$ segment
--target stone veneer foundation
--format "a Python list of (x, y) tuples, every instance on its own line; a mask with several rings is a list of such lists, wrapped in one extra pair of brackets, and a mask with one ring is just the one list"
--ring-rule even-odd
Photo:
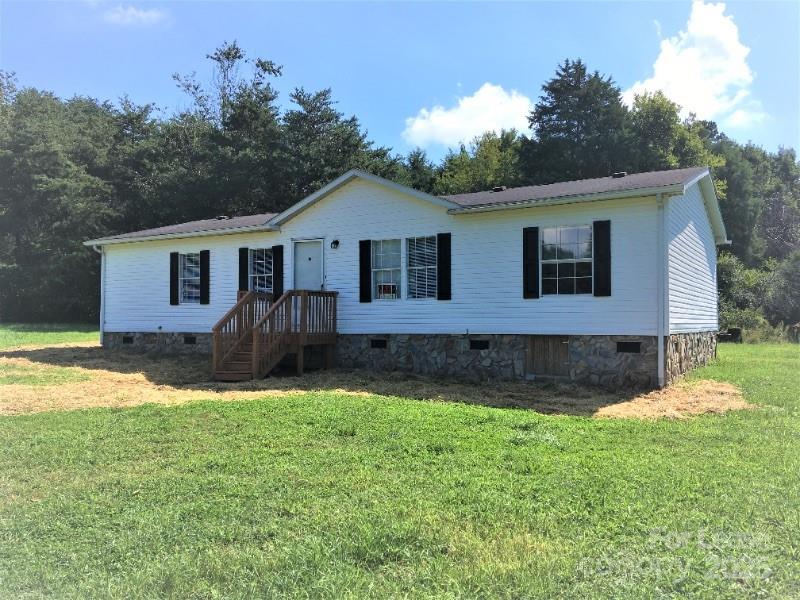
[[(528, 351), (530, 336), (510, 334), (494, 335), (427, 335), (411, 334), (355, 335), (339, 335), (336, 347), (336, 363), (339, 367), (391, 371), (406, 371), (421, 374), (471, 380), (517, 380), (546, 378), (528, 370)], [(657, 387), (657, 342), (654, 336), (569, 336), (569, 380), (611, 387), (631, 386), (636, 387)], [(617, 352), (617, 343), (621, 341), (640, 342), (640, 353)], [(488, 342), (487, 349), (470, 349), (470, 339)], [(376, 342), (383, 347), (373, 347)]]
[[(361, 368), (379, 371), (398, 371), (476, 381), (483, 380), (509, 380), (546, 379), (547, 375), (530, 372), (528, 364), (529, 336), (512, 334), (485, 335), (359, 334), (339, 334), (335, 349), (336, 365), (345, 368)], [(569, 380), (608, 387), (657, 387), (657, 338), (653, 336), (569, 336)], [(104, 332), (104, 346), (108, 348), (152, 352), (212, 354), (212, 337), (210, 333), (188, 333)], [(667, 385), (691, 369), (703, 365), (716, 356), (716, 335), (713, 331), (670, 335), (665, 341), (665, 377)], [(640, 342), (640, 353), (617, 352), (617, 342)], [(469, 340), (477, 340), (486, 345), (486, 349), (471, 349)]]
[(673, 334), (665, 338), (665, 383), (669, 384), (682, 375), (697, 367), (705, 365), (716, 356), (717, 337), (715, 332), (707, 331), (694, 333)]
[[(133, 350), (145, 352), (156, 352), (212, 354), (212, 337), (211, 333), (135, 332), (103, 332), (103, 346), (112, 349), (118, 349)], [(188, 343), (193, 337), (194, 343)]]

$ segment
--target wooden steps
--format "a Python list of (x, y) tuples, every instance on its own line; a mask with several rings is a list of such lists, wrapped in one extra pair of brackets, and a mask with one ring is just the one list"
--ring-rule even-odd
[(228, 382), (253, 380), (253, 378), (251, 370), (239, 372), (228, 370), (223, 370), (225, 369), (215, 371), (214, 378), (218, 381), (223, 381)]
[(325, 367), (332, 366), (332, 348), (336, 341), (336, 292), (297, 290), (289, 290), (274, 302), (271, 295), (260, 295), (249, 292), (240, 295), (239, 301), (213, 328), (214, 352), (213, 363), (215, 380), (224, 381), (242, 381), (265, 377), (288, 355), (295, 355), (298, 375), (303, 373), (305, 348), (309, 346), (325, 346)]

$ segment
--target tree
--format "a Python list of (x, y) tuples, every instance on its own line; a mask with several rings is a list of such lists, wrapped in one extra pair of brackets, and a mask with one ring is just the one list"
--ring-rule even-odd
[(618, 170), (623, 170), (628, 163), (627, 136), (627, 110), (622, 101), (620, 91), (611, 78), (603, 76), (598, 72), (589, 73), (586, 65), (579, 59), (575, 61), (566, 60), (558, 68), (555, 77), (543, 85), (543, 93), (529, 117), (529, 123), (534, 135), (525, 146), (524, 160), (522, 164), (523, 178), (531, 183), (550, 183), (554, 181), (607, 176)]
[(764, 246), (763, 250), (766, 256), (783, 260), (800, 247), (800, 168), (793, 150), (781, 149), (769, 158), (772, 176), (767, 183), (757, 225), (757, 234)]
[(418, 148), (411, 151), (405, 160), (404, 165), (404, 173), (401, 177), (401, 183), (418, 190), (429, 193), (433, 192), (436, 186), (437, 176), (434, 165), (430, 162), (424, 150)]
[(282, 111), (273, 82), (283, 70), (269, 59), (250, 59), (237, 43), (225, 43), (207, 56), (214, 68), (210, 83), (199, 83), (194, 75), (175, 78), (193, 101), (186, 110), (164, 115), (149, 104), (137, 105), (124, 97), (117, 104), (83, 97), (61, 99), (48, 92), (18, 86), (14, 75), (0, 71), (0, 316), (5, 320), (94, 319), (98, 309), (98, 258), (81, 243), (95, 237), (226, 214), (231, 215), (281, 211), (349, 169), (356, 167), (430, 193), (444, 195), (526, 184), (664, 168), (706, 165), (712, 167), (725, 223), (734, 244), (719, 257), (720, 306), (723, 324), (752, 326), (797, 320), (800, 238), (800, 165), (793, 150), (782, 149), (774, 154), (752, 144), (742, 145), (719, 132), (714, 122), (680, 118), (680, 108), (659, 92), (638, 96), (627, 111), (611, 78), (588, 72), (582, 61), (565, 61), (543, 88), (543, 94), (529, 118), (534, 131), (530, 139), (514, 131), (488, 132), (451, 151), (435, 165), (420, 148), (403, 157), (373, 143), (357, 118), (340, 113), (330, 89), (313, 92), (298, 88), (289, 96), (294, 105)]
[(354, 116), (347, 118), (337, 110), (330, 89), (313, 92), (298, 88), (289, 96), (296, 107), (283, 114), (283, 131), (286, 154), (283, 175), (287, 201), (294, 202), (313, 192), (351, 168), (361, 168), (382, 176), (399, 176), (401, 169), (401, 160), (390, 156), (388, 148), (375, 148), (362, 130), (358, 119)]
[(97, 314), (97, 262), (80, 243), (107, 229), (113, 211), (108, 202), (114, 191), (105, 179), (109, 176), (109, 133), (113, 128), (113, 116), (109, 105), (82, 98), (62, 102), (53, 95), (24, 88), (13, 94), (4, 93), (0, 133), (0, 302), (4, 318), (24, 316), (47, 320), (66, 320)]
[(434, 188), (437, 194), (451, 194), (473, 192), (491, 189), (496, 186), (512, 186), (520, 184), (519, 161), (522, 140), (515, 130), (503, 130), (498, 134), (494, 132), (488, 132), (474, 139), (468, 148), (462, 144), (458, 152), (451, 151), (447, 154), (442, 163), (440, 176)]
[(676, 154), (678, 139), (681, 133), (680, 108), (660, 91), (635, 96), (630, 115), (631, 144), (636, 150), (631, 164), (635, 165), (633, 171), (638, 172), (675, 168), (679, 165), (679, 158)]
[(776, 268), (765, 302), (765, 312), (770, 322), (790, 324), (800, 323), (800, 249), (796, 249), (791, 255)]

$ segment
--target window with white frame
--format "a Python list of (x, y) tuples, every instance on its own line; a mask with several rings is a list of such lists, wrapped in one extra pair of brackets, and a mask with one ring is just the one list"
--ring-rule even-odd
[(592, 245), (592, 226), (571, 226), (544, 228), (542, 232), (541, 261), (542, 294), (591, 294), (593, 290), (592, 273), (593, 250)]
[(179, 281), (180, 303), (200, 303), (200, 270), (200, 253), (187, 253), (179, 255)]
[(401, 242), (398, 238), (394, 240), (372, 240), (372, 291), (374, 299), (399, 299), (401, 295)]
[(272, 249), (249, 249), (249, 289), (256, 292), (265, 293), (271, 293), (273, 288), (273, 270)]
[(437, 240), (436, 236), (407, 238), (407, 250), (408, 298), (418, 299), (423, 298), (436, 298), (437, 290)]

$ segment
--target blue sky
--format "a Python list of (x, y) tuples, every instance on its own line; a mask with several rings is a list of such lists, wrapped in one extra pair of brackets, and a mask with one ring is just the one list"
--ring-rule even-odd
[(15, 71), (21, 84), (51, 90), (64, 97), (76, 94), (114, 100), (127, 93), (135, 102), (154, 102), (168, 112), (189, 104), (172, 80), (171, 74), (196, 72), (200, 80), (211, 78), (210, 63), (203, 58), (224, 40), (237, 40), (249, 56), (269, 58), (284, 66), (284, 75), (275, 83), (285, 102), (295, 85), (313, 89), (331, 87), (343, 113), (357, 115), (374, 141), (404, 153), (418, 144), (438, 159), (446, 148), (487, 128), (524, 126), (526, 113), (539, 96), (541, 86), (564, 58), (583, 58), (591, 68), (613, 76), (628, 98), (637, 91), (659, 88), (699, 116), (716, 120), (723, 131), (743, 142), (751, 140), (773, 151), (778, 145), (800, 147), (800, 2), (663, 2), (397, 3), (139, 2), (93, 0), (77, 2), (18, 2), (3, 0), (0, 6), (0, 69)]

